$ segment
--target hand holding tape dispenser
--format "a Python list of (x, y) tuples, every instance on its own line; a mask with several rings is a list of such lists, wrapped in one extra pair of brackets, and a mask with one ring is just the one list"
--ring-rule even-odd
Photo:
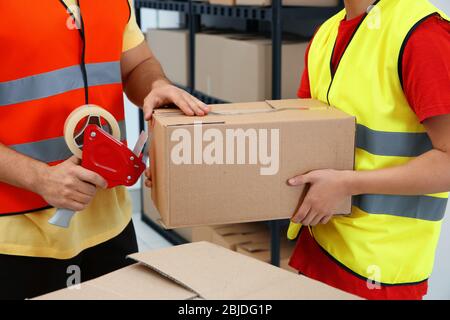
[[(81, 166), (102, 176), (108, 182), (108, 188), (112, 188), (120, 185), (131, 186), (135, 184), (145, 169), (144, 155), (142, 151), (147, 140), (147, 134), (142, 132), (132, 152), (125, 144), (121, 142), (121, 135), (119, 125), (113, 115), (106, 110), (98, 106), (89, 104), (91, 105), (84, 105), (74, 110), (67, 118), (64, 127), (64, 133), (65, 141), (69, 149), (77, 158), (81, 159)], [(75, 212), (61, 207), (49, 221), (52, 225), (68, 228)], [(82, 120), (87, 118), (86, 123), (82, 130), (75, 136), (75, 131)], [(101, 119), (105, 119), (111, 130), (111, 134), (107, 133), (101, 123)], [(77, 140), (83, 134), (83, 144), (82, 148), (77, 144)]]

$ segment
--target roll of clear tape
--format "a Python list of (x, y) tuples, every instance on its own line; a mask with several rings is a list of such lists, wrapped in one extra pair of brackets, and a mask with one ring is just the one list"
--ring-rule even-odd
[(99, 117), (104, 119), (108, 123), (111, 128), (111, 132), (112, 136), (118, 140), (120, 140), (121, 136), (119, 124), (112, 114), (106, 110), (96, 105), (89, 104), (81, 106), (76, 109), (70, 114), (66, 120), (64, 127), (64, 135), (65, 141), (69, 149), (77, 158), (82, 159), (82, 151), (75, 141), (74, 136), (75, 131), (77, 126), (81, 120), (87, 117)]
[[(82, 159), (82, 151), (75, 141), (74, 136), (76, 128), (81, 120), (87, 117), (99, 117), (104, 119), (110, 125), (112, 136), (118, 140), (120, 140), (121, 136), (119, 124), (112, 114), (100, 107), (95, 105), (83, 105), (74, 110), (67, 118), (64, 127), (64, 135), (65, 141), (69, 149), (77, 158)], [(53, 225), (65, 228), (69, 228), (72, 217), (76, 213), (70, 209), (58, 208), (54, 216), (47, 222)]]

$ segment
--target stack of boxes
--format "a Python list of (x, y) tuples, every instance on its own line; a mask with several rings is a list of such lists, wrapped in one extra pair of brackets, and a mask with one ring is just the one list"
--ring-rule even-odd
[[(224, 101), (235, 102), (263, 101), (272, 97), (272, 44), (270, 39), (252, 34), (224, 33), (213, 31), (196, 34), (196, 77), (195, 86), (196, 90), (213, 97)], [(188, 63), (188, 34), (187, 30), (171, 29), (149, 29), (147, 33), (147, 40), (155, 55), (161, 63), (169, 79), (176, 84), (186, 87), (188, 83), (189, 68)], [(302, 72), (304, 68), (304, 57), (308, 42), (293, 38), (284, 41), (282, 49), (282, 99), (296, 98)], [(235, 81), (238, 73), (240, 81)]]
[[(338, 0), (282, 0), (282, 6), (310, 6), (321, 7), (334, 6), (338, 5)], [(209, 0), (208, 2), (212, 4), (231, 6), (237, 5), (248, 6), (270, 6), (273, 2), (270, 0)]]

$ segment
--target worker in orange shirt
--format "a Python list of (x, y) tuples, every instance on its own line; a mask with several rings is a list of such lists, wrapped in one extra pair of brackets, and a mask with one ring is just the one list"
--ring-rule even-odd
[[(124, 133), (124, 109), (123, 92), (138, 106), (143, 107), (146, 119), (150, 118), (153, 109), (172, 102), (188, 115), (205, 115), (209, 108), (194, 97), (172, 85), (165, 76), (159, 63), (148, 47), (136, 22), (131, 3), (127, 0), (92, 1), (82, 0), (43, 0), (39, 1), (0, 1), (0, 38), (3, 42), (0, 59), (0, 299), (20, 299), (29, 298), (73, 284), (69, 278), (86, 281), (127, 265), (126, 255), (137, 251), (136, 237), (131, 220), (132, 208), (125, 186), (107, 189), (106, 181), (97, 174), (81, 167), (78, 160), (71, 156), (62, 136), (65, 119), (75, 108), (88, 103), (99, 105), (112, 113), (119, 122)], [(79, 211), (68, 230), (47, 223), (58, 207)]]

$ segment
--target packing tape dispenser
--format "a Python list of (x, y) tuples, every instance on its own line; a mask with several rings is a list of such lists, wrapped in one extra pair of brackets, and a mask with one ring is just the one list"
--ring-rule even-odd
[[(125, 143), (121, 142), (121, 133), (119, 125), (113, 115), (106, 110), (98, 106), (89, 104), (79, 107), (72, 112), (66, 120), (64, 127), (64, 133), (65, 141), (69, 149), (77, 158), (81, 159), (81, 166), (88, 170), (95, 172), (104, 178), (108, 184), (108, 188), (112, 188), (120, 185), (131, 186), (135, 184), (146, 168), (144, 157), (142, 152), (147, 140), (147, 134), (142, 132), (132, 152)], [(49, 221), (53, 225), (66, 228), (69, 227), (72, 218), (75, 212), (61, 207)], [(75, 135), (77, 129), (81, 121), (87, 118), (85, 125), (79, 133)], [(111, 135), (104, 130), (109, 126), (111, 130)], [(76, 143), (83, 137), (83, 145)], [(105, 120), (107, 125), (102, 125), (101, 119)]]

